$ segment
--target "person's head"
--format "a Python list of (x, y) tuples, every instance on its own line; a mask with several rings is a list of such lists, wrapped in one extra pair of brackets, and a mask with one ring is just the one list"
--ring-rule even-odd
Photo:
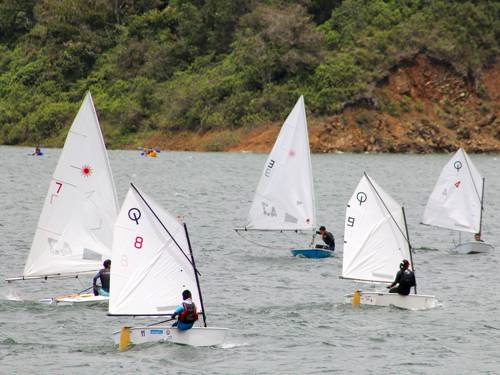
[(481, 235), (480, 233), (476, 233), (474, 236), (474, 238), (476, 241), (480, 241), (481, 239)]
[(326, 230), (325, 226), (321, 226), (319, 229), (320, 234), (323, 235), (326, 231)]
[(405, 259), (400, 263), (400, 269), (408, 269), (410, 265), (409, 261)]
[(186, 300), (192, 297), (191, 292), (188, 290), (184, 290), (182, 293), (183, 300)]
[(103, 266), (108, 269), (108, 267), (109, 269), (111, 265), (111, 261), (110, 259), (107, 259), (103, 262)]

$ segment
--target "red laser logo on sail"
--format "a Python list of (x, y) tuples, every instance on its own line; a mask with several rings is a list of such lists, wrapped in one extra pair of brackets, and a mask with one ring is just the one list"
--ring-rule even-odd
[(81, 172), (84, 177), (88, 177), (92, 174), (93, 170), (89, 165), (85, 165), (81, 168)]

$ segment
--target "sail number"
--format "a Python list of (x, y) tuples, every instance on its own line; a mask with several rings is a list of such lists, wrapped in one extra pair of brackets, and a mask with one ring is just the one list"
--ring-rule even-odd
[(52, 204), (53, 203), (55, 198), (57, 198), (61, 190), (63, 184), (60, 182), (55, 182), (55, 183), (57, 186), (56, 192), (52, 194), (51, 195), (50, 200), (50, 204)]
[(122, 255), (121, 259), (121, 263), (122, 267), (128, 267), (128, 257), (126, 255)]
[(271, 159), (267, 165), (264, 174), (266, 177), (270, 177), (271, 173), (271, 171), (274, 165), (275, 165), (275, 161)]
[(138, 235), (135, 239), (134, 246), (137, 249), (142, 249), (143, 243), (143, 237), (139, 236)]
[(347, 222), (347, 226), (353, 227), (355, 222), (355, 218), (353, 217), (348, 217)]
[(270, 207), (269, 208), (269, 204), (262, 202), (263, 214), (270, 217), (276, 217), (278, 216), (276, 210), (274, 206)]

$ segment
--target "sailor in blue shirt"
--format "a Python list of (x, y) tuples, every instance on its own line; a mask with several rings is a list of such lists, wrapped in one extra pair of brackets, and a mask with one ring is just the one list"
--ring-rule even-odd
[(172, 315), (172, 319), (175, 319), (178, 315), (178, 320), (171, 326), (176, 327), (180, 330), (188, 330), (192, 328), (194, 322), (198, 320), (198, 315), (197, 311), (196, 306), (192, 300), (192, 296), (190, 290), (184, 290), (182, 294), (183, 299), (183, 303), (176, 309)]

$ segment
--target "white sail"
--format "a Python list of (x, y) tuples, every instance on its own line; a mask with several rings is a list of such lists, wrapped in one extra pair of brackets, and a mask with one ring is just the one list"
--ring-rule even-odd
[(481, 206), (483, 183), (482, 177), (464, 150), (461, 147), (453, 156), (443, 169), (435, 186), (430, 196), (423, 215), (422, 223), (425, 224), (465, 232), (476, 233), (480, 231), (481, 211)]
[(248, 217), (246, 228), (261, 230), (312, 230), (315, 226), (315, 202), (307, 123), (303, 96), (301, 96), (283, 125), (276, 142), (265, 164)]
[(172, 313), (182, 300), (182, 291), (189, 288), (193, 296), (193, 300), (200, 310), (199, 298), (194, 271), (190, 261), (190, 254), (187, 239), (184, 228), (175, 218), (156, 204), (143, 193), (130, 188), (122, 207), (115, 225), (113, 247), (113, 260), (110, 285), (110, 294), (109, 313), (117, 315), (159, 315)]
[(389, 282), (394, 280), (396, 273), (399, 269), (399, 263), (404, 259), (410, 259), (410, 247), (406, 235), (406, 229), (402, 207), (365, 173), (347, 204), (344, 238), (342, 277), (360, 280), (380, 282)]
[(90, 93), (87, 93), (67, 136), (66, 141), (51, 181), (24, 270), (24, 276), (40, 276), (86, 272), (99, 269), (102, 265), (103, 260), (111, 256), (112, 231), (118, 210), (117, 198), (107, 153), (97, 117)]

